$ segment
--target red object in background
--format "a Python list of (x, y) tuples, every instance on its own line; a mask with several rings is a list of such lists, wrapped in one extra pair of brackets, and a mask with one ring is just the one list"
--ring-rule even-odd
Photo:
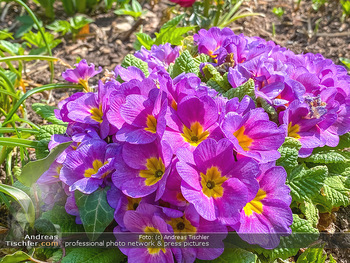
[(189, 7), (193, 5), (196, 0), (170, 0), (170, 1), (178, 4), (183, 7)]

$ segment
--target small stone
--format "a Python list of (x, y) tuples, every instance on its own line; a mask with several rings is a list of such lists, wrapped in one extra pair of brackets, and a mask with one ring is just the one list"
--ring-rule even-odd
[(127, 22), (122, 22), (124, 23), (119, 23), (116, 25), (116, 29), (119, 31), (123, 32), (128, 31), (132, 28), (131, 24)]

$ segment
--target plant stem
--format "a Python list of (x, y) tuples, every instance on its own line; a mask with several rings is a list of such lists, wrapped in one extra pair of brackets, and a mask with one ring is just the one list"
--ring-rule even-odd
[(3, 62), (14, 61), (29, 60), (42, 60), (53, 61), (57, 61), (60, 59), (51, 56), (47, 56), (33, 55), (22, 55), (20, 56), (14, 56), (4, 57), (0, 58), (0, 63)]
[(204, 0), (204, 8), (203, 13), (204, 17), (208, 18), (209, 14), (210, 2), (210, 0)]

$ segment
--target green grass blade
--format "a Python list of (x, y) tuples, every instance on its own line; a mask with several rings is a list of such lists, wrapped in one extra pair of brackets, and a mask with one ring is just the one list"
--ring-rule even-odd
[(24, 101), (26, 99), (33, 94), (42, 92), (46, 90), (49, 90), (61, 88), (67, 88), (82, 89), (84, 88), (80, 85), (64, 84), (47, 84), (49, 85), (44, 85), (40, 87), (35, 88), (25, 93), (16, 104), (9, 113), (4, 121), (5, 122), (9, 121), (16, 112), (20, 106)]
[(0, 137), (0, 144), (1, 146), (16, 147), (24, 147), (33, 148), (37, 147), (38, 143), (38, 141), (35, 141), (26, 139), (7, 137)]

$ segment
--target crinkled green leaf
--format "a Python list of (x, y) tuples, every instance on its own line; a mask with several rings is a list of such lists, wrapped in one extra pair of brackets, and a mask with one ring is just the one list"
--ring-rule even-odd
[(56, 118), (55, 115), (54, 110), (58, 108), (57, 107), (44, 104), (40, 103), (35, 103), (33, 104), (32, 105), (32, 109), (39, 115), (44, 119), (54, 124), (61, 124), (59, 125), (65, 124), (64, 122)]
[(322, 206), (327, 212), (331, 212), (334, 207), (347, 206), (350, 204), (350, 176), (343, 176), (336, 174), (330, 173), (325, 180), (323, 185), (318, 195), (313, 198), (313, 202)]
[(309, 221), (302, 219), (298, 216), (293, 214), (293, 223), (291, 227), (293, 233), (288, 236), (281, 237), (279, 246), (277, 248), (269, 250), (261, 248), (253, 249), (258, 253), (264, 255), (264, 257), (268, 258), (270, 263), (277, 258), (286, 259), (297, 254), (300, 248), (306, 247), (313, 242), (317, 240), (319, 236), (317, 229), (313, 228)]
[(287, 173), (290, 173), (292, 169), (296, 167), (298, 164), (298, 154), (299, 150), (301, 147), (301, 143), (297, 140), (293, 138), (287, 137), (285, 141), (281, 147), (277, 150), (281, 153), (281, 157), (276, 161), (276, 165), (281, 166), (282, 166), (286, 169)]
[(193, 73), (197, 75), (198, 75), (199, 69), (196, 64), (194, 60), (189, 51), (185, 50), (175, 61), (175, 62), (172, 73), (172, 78), (173, 78), (181, 74), (182, 73)]
[(208, 62), (210, 57), (208, 55), (201, 53), (203, 54), (197, 55), (195, 58), (194, 56), (194, 60), (197, 66), (199, 67), (201, 63), (203, 63)]
[(47, 125), (41, 126), (39, 132), (36, 136), (36, 139), (39, 140), (50, 139), (52, 135), (57, 134), (64, 134), (66, 131), (67, 127), (61, 125), (53, 124), (51, 125)]
[(256, 100), (257, 105), (265, 110), (265, 111), (269, 116), (270, 120), (276, 122), (276, 124), (278, 120), (278, 116), (277, 112), (273, 106), (267, 102), (264, 98), (258, 97)]
[(43, 173), (48, 170), (52, 163), (56, 160), (57, 156), (63, 152), (71, 143), (72, 142), (67, 142), (65, 143), (59, 144), (59, 145), (52, 149), (49, 155), (45, 158), (40, 160), (34, 161), (28, 163), (23, 167), (21, 175), (17, 179), (23, 184), (27, 186), (32, 186), (32, 184), (36, 182)]
[(127, 68), (130, 66), (134, 66), (142, 70), (146, 77), (150, 76), (149, 75), (148, 66), (148, 64), (140, 59), (135, 57), (134, 55), (128, 54), (124, 59), (121, 65), (122, 67)]
[(306, 220), (308, 220), (314, 228), (315, 227), (316, 227), (318, 223), (319, 217), (318, 210), (315, 205), (311, 202), (306, 200), (300, 204), (300, 208), (301, 212), (305, 215)]
[(118, 248), (109, 249), (103, 248), (88, 248), (78, 247), (80, 248), (75, 248), (70, 251), (63, 259), (60, 263), (98, 263), (96, 262), (111, 263), (124, 262), (125, 256), (126, 255), (122, 254)]
[(210, 87), (215, 90), (221, 94), (225, 93), (227, 91), (223, 89), (219, 84), (220, 83), (218, 83), (212, 79), (210, 79), (206, 84)]
[(321, 189), (323, 186), (325, 180), (328, 175), (328, 170), (326, 166), (317, 166), (310, 169), (307, 169), (300, 165), (298, 166), (288, 175), (286, 184), (290, 187), (291, 191), (291, 195), (293, 200), (301, 203), (306, 200), (310, 200), (319, 194)]
[(206, 64), (203, 68), (202, 70), (204, 74), (205, 79), (207, 80), (207, 84), (222, 94), (223, 94), (228, 90), (229, 90), (231, 86), (230, 85), (227, 79), (227, 74), (226, 76), (222, 76), (214, 66), (210, 64)]
[(307, 249), (306, 249), (304, 253), (301, 254), (298, 258), (297, 263), (303, 263), (307, 262), (310, 263), (324, 263), (327, 257), (327, 255), (323, 253), (323, 247), (317, 248), (311, 247)]
[(56, 225), (60, 225), (60, 230), (62, 233), (66, 233), (83, 232), (84, 230), (83, 226), (75, 223), (75, 216), (68, 214), (63, 206), (55, 205), (52, 210), (47, 211), (42, 214), (41, 219), (45, 219)]
[(103, 189), (99, 189), (90, 195), (86, 195), (78, 191), (75, 191), (75, 195), (76, 203), (79, 209), (79, 214), (85, 230), (87, 234), (91, 240), (96, 240), (98, 237), (106, 228), (113, 220), (114, 214), (114, 209), (109, 206), (106, 196), (107, 192), (107, 188)]
[(231, 99), (235, 97), (238, 97), (240, 100), (246, 95), (250, 96), (254, 101), (256, 100), (255, 91), (255, 84), (253, 79), (249, 79), (249, 80), (240, 86), (235, 88), (231, 88), (223, 95), (229, 99)]
[(314, 151), (312, 155), (305, 159), (306, 162), (319, 163), (323, 164), (334, 163), (339, 163), (350, 162), (350, 152), (334, 151), (335, 150), (324, 149), (326, 150), (322, 150)]

